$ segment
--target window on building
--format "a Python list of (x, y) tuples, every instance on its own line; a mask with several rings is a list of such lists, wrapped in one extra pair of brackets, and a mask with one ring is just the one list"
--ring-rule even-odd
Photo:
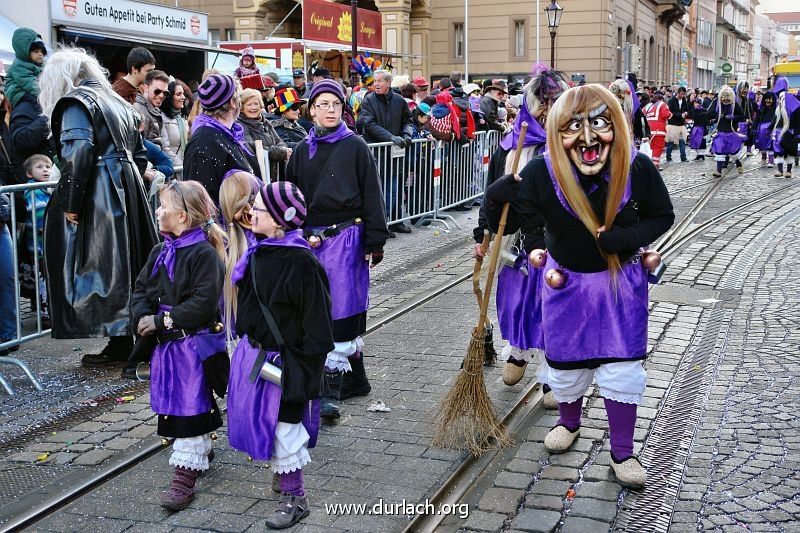
[(516, 20), (514, 23), (514, 57), (522, 57), (526, 56), (526, 25), (524, 20)]
[(225, 36), (227, 41), (232, 41), (236, 40), (236, 36), (235, 29), (230, 29), (230, 28), (225, 30)]
[(464, 57), (464, 23), (454, 23), (454, 57), (459, 59)]
[(215, 45), (219, 43), (221, 34), (221, 30), (217, 29), (209, 29), (209, 39), (211, 44)]

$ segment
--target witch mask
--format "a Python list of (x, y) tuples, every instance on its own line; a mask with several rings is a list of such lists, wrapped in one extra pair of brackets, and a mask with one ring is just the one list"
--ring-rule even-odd
[(719, 96), (720, 102), (725, 105), (729, 105), (733, 103), (735, 98), (733, 90), (729, 87), (723, 87), (720, 91)]
[(560, 131), (562, 142), (567, 153), (572, 162), (582, 175), (594, 175), (600, 173), (606, 165), (614, 137), (614, 127), (611, 120), (611, 115), (606, 104), (601, 103), (585, 114), (573, 113), (572, 117)]

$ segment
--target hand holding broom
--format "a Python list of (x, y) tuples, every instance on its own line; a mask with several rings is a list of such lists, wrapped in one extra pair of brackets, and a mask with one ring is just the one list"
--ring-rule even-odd
[[(480, 289), (474, 277), (473, 288), (480, 301), (480, 315), (477, 326), (473, 329), (468, 351), (454, 385), (440, 405), (438, 421), (433, 440), (433, 444), (437, 446), (468, 451), (474, 455), (479, 455), (494, 445), (504, 447), (512, 443), (505, 427), (498, 420), (492, 403), (486, 390), (482, 369), (485, 355), (485, 331), (492, 286), (501, 248), (501, 244), (510, 205), (505, 203), (501, 216), (490, 259), (486, 287), (481, 300)], [(528, 124), (523, 121), (512, 167), (512, 173), (516, 174)], [(484, 242), (488, 242), (488, 236), (484, 235)]]

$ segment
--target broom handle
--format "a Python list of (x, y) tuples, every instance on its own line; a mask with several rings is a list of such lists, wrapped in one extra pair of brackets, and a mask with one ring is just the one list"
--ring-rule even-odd
[(473, 291), (476, 296), (479, 309), (482, 304), (483, 300), (482, 291), (480, 287), (480, 275), (482, 267), (483, 257), (486, 253), (488, 248), (490, 238), (488, 229), (484, 229), (484, 233), (483, 240), (480, 246), (481, 252), (482, 255), (476, 255), (473, 271)]
[[(488, 309), (494, 277), (500, 253), (501, 243), (503, 237), (510, 205), (506, 203), (503, 208), (498, 227), (498, 231), (494, 238), (494, 245), (491, 253), (486, 285), (484, 293), (484, 298), (480, 310), (480, 315), (479, 328), (484, 328), (487, 319)], [(512, 175), (517, 173), (525, 136), (528, 126), (527, 122), (522, 122), (520, 130), (520, 134), (517, 145), (511, 171)]]

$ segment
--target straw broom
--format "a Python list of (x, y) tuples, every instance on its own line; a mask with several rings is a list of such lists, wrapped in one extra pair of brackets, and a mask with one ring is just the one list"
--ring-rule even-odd
[[(486, 389), (483, 373), (485, 343), (484, 343), (489, 304), (503, 236), (510, 204), (504, 204), (490, 258), (485, 290), (482, 295), (477, 279), (481, 264), (476, 261), (473, 280), (473, 289), (479, 301), (480, 313), (477, 325), (473, 329), (467, 352), (460, 371), (452, 388), (439, 406), (438, 420), (433, 439), (433, 445), (440, 447), (468, 451), (477, 457), (494, 446), (502, 448), (510, 445), (512, 441), (504, 425), (497, 420), (496, 412)], [(523, 122), (512, 167), (512, 173), (517, 173), (522, 146), (528, 124)], [(488, 237), (484, 236), (484, 242), (488, 242)]]

